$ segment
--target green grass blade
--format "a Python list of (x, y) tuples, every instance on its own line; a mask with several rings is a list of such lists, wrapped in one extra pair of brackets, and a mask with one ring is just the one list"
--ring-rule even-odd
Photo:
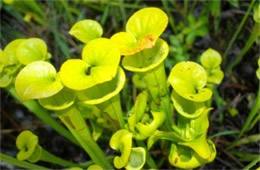
[(252, 169), (252, 167), (258, 163), (259, 161), (260, 163), (260, 157), (257, 158), (250, 163), (250, 164), (243, 168), (243, 170), (247, 170)]
[(234, 142), (228, 147), (227, 146), (227, 150), (231, 150), (230, 149), (235, 147), (238, 146), (247, 144), (252, 143), (258, 143), (256, 142), (260, 141), (260, 134), (253, 134), (255, 135), (248, 136)]
[(171, 14), (170, 10), (168, 6), (169, 6), (168, 3), (169, 2), (165, 0), (161, 0), (164, 8), (167, 13), (167, 14), (169, 17), (169, 23), (174, 33), (178, 33), (177, 32), (175, 25), (174, 19), (172, 15)]
[[(23, 103), (23, 105), (33, 113), (44, 122), (60, 134), (66, 138), (73, 143), (77, 145), (78, 145), (78, 143), (69, 131), (55, 120), (48, 112), (47, 110), (42, 107), (34, 100), (30, 100)], [(12, 88), (5, 89), (17, 100), (20, 101), (19, 97), (18, 97), (14, 88), (13, 86)]]
[(31, 169), (47, 170), (49, 168), (43, 167), (38, 165), (23, 161), (18, 160), (5, 154), (1, 153), (0, 154), (0, 162), (6, 162), (8, 163), (22, 168)]
[(255, 1), (256, 0), (252, 0), (250, 5), (245, 15), (239, 25), (236, 31), (232, 37), (224, 53), (223, 58), (225, 59), (228, 53), (234, 42), (238, 36), (245, 23), (245, 22), (247, 19), (254, 5)]
[(237, 134), (240, 132), (236, 130), (231, 130), (229, 131), (225, 131), (219, 132), (213, 135), (209, 136), (209, 139), (212, 139), (219, 136), (223, 136), (228, 135)]
[(102, 26), (104, 26), (108, 17), (110, 9), (110, 6), (109, 1), (108, 3), (105, 8), (105, 9), (101, 18), (101, 21), (100, 22)]
[(260, 83), (259, 86), (257, 96), (255, 100), (254, 104), (248, 116), (244, 125), (237, 138), (238, 140), (247, 130), (247, 128), (248, 130), (250, 126), (252, 122), (252, 121), (255, 117), (257, 114), (258, 113), (259, 115), (260, 105)]

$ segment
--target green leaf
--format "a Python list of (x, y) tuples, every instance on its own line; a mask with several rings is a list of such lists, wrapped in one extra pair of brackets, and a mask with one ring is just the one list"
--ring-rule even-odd
[(133, 148), (131, 149), (131, 153), (129, 159), (129, 160), (126, 166), (125, 165), (126, 170), (138, 170), (142, 169), (142, 168), (144, 165), (146, 161), (146, 152), (144, 148), (140, 147), (135, 147), (137, 148)]
[(197, 36), (197, 32), (195, 31), (193, 31), (189, 33), (186, 37), (186, 43), (188, 44), (192, 44), (196, 38)]
[(254, 134), (249, 136), (248, 136), (241, 139), (235, 142), (232, 146), (235, 147), (233, 146), (238, 146), (247, 144), (252, 143), (256, 143), (260, 141), (260, 134)]
[(3, 2), (9, 5), (12, 5), (13, 4), (15, 0), (3, 0)]
[(13, 77), (14, 76), (12, 76), (5, 71), (7, 70), (4, 70), (0, 72), (0, 87), (3, 88), (7, 87), (8, 86), (12, 83)]
[(141, 48), (142, 44), (139, 44), (137, 39), (131, 34), (127, 32), (121, 32), (114, 34), (111, 38), (111, 40), (119, 47), (121, 55), (130, 55), (134, 54), (139, 51), (141, 51)]
[(102, 134), (103, 130), (104, 130), (100, 125), (100, 124), (95, 121), (97, 120), (91, 120), (90, 118), (89, 122), (90, 121), (92, 128), (92, 136), (95, 141), (97, 141)]
[(205, 110), (206, 108), (203, 103), (199, 102), (195, 102), (188, 100), (184, 98), (179, 95), (173, 90), (172, 93), (171, 97), (175, 108), (178, 112), (178, 113), (186, 118), (190, 119), (199, 117)]
[(122, 129), (113, 134), (113, 135), (110, 140), (110, 142), (109, 144), (111, 148), (115, 150), (119, 150), (122, 153), (120, 157), (118, 156), (117, 155), (114, 159), (114, 166), (119, 169), (125, 167), (129, 159), (131, 151), (132, 145), (132, 135), (128, 130)]
[(260, 23), (260, 5), (259, 3), (255, 10), (253, 16), (253, 17), (255, 21), (255, 22)]
[(169, 161), (171, 164), (172, 165), (179, 168), (188, 169), (195, 168), (200, 166), (206, 163), (213, 161), (216, 155), (216, 150), (214, 144), (209, 140), (210, 147), (212, 152), (211, 157), (207, 159), (203, 159), (198, 155), (191, 149), (189, 147), (172, 144), (171, 147), (169, 157)]
[(211, 83), (218, 84), (220, 84), (222, 81), (224, 77), (224, 74), (222, 70), (218, 67), (213, 69), (209, 69), (205, 70), (207, 71), (208, 80), (207, 81)]
[(206, 133), (209, 126), (209, 122), (208, 117), (209, 112), (213, 109), (211, 108), (206, 108), (202, 114), (198, 117), (194, 119), (193, 118), (190, 122), (190, 131), (191, 131), (193, 135), (199, 135), (203, 133)]
[(156, 141), (160, 139), (169, 140), (175, 142), (185, 141), (185, 139), (180, 137), (176, 132), (166, 132), (157, 130), (149, 137), (147, 145), (148, 147), (148, 149), (150, 149)]
[(240, 132), (237, 130), (224, 130), (226, 131), (222, 131), (214, 134), (210, 136), (209, 135), (209, 139), (212, 139), (219, 136), (230, 135), (237, 134)]
[(170, 83), (173, 88), (178, 94), (186, 99), (197, 102), (203, 102), (210, 99), (212, 95), (212, 93), (210, 89), (204, 88), (207, 82), (207, 76), (206, 72), (203, 67), (198, 64), (194, 62), (186, 61), (188, 62), (181, 62), (175, 65), (170, 74), (168, 78), (168, 82)]
[(229, 3), (234, 7), (239, 8), (239, 1), (237, 0), (228, 0)]
[(27, 65), (35, 61), (45, 60), (45, 59), (47, 56), (47, 46), (44, 41), (38, 38), (29, 38), (31, 39), (27, 39), (21, 42), (16, 50), (16, 55), (18, 59), (22, 64)]
[(168, 23), (168, 18), (166, 14), (161, 10), (158, 8), (149, 7), (151, 8), (145, 8), (138, 11), (131, 16), (128, 21), (126, 25), (126, 32), (121, 32), (116, 34), (111, 37), (111, 40), (115, 42), (119, 47), (122, 55), (132, 55), (142, 50), (152, 48), (159, 37), (165, 29)]
[(83, 49), (82, 56), (83, 60), (77, 59), (72, 59), (68, 60), (62, 65), (59, 73), (62, 81), (66, 87), (70, 88), (74, 90), (83, 90), (108, 81), (112, 80), (116, 75), (118, 67), (120, 60), (120, 54), (118, 48), (109, 40), (104, 38), (101, 38), (90, 41)]
[(168, 23), (168, 16), (160, 9), (158, 8), (151, 7), (147, 8), (144, 8), (134, 13), (129, 19), (126, 25), (126, 32), (128, 32), (132, 34), (137, 39), (143, 39), (148, 38), (149, 35), (152, 39), (150, 43), (155, 43), (157, 39), (162, 33), (165, 29)]
[(29, 64), (22, 69), (17, 76), (15, 83), (15, 88), (18, 94), (21, 98), (23, 101), (31, 99), (36, 99), (49, 97), (59, 92), (63, 87), (58, 77), (55, 69), (50, 63), (42, 61), (38, 61)]
[(93, 75), (93, 71), (91, 72), (92, 74), (87, 75), (87, 72), (89, 68), (91, 68), (85, 61), (78, 59), (70, 59), (68, 60), (62, 64), (59, 74), (63, 84), (67, 87), (74, 90), (80, 90), (91, 87), (92, 86), (95, 84), (95, 80)]
[(161, 126), (165, 119), (165, 113), (163, 112), (159, 112), (151, 111), (152, 113), (153, 118), (152, 122), (148, 124), (138, 123), (137, 122), (136, 128), (139, 133), (137, 133), (134, 137), (139, 140), (142, 140), (152, 135), (154, 132), (156, 130)]
[(6, 65), (8, 60), (5, 53), (1, 48), (0, 51), (0, 73), (1, 73)]
[(132, 132), (135, 132), (135, 126), (138, 121), (139, 123), (139, 121), (142, 117), (145, 112), (147, 104), (148, 96), (148, 95), (147, 91), (144, 91), (138, 95), (135, 102), (133, 109), (133, 111), (132, 115), (128, 118), (128, 122), (129, 128)]
[(169, 156), (169, 160), (170, 164), (176, 167), (185, 169), (189, 169), (198, 167), (202, 165), (200, 162), (200, 161), (199, 157), (194, 154), (194, 151), (187, 147), (181, 146), (175, 145), (177, 144), (172, 144), (171, 147)]
[(260, 80), (260, 58), (258, 60), (258, 66), (259, 68), (257, 69), (256, 74), (259, 80)]
[(94, 164), (90, 166), (86, 169), (89, 170), (102, 170), (104, 169), (100, 166), (96, 164)]
[(102, 36), (103, 32), (102, 26), (97, 22), (94, 20), (93, 20), (88, 19), (79, 21), (75, 24), (74, 24), (69, 32), (72, 36), (76, 37), (76, 38), (84, 43), (88, 43), (90, 41), (94, 39), (99, 38)]
[(215, 68), (220, 66), (222, 60), (221, 55), (215, 50), (210, 48), (208, 49), (204, 52), (202, 53), (201, 58), (201, 62), (204, 67), (209, 68)]
[(16, 140), (16, 145), (19, 150), (18, 154), (17, 155), (17, 159), (20, 160), (25, 160), (32, 156), (38, 145), (38, 137), (31, 132), (32, 131), (24, 130), (26, 131), (22, 131), (18, 136)]
[(177, 144), (185, 146), (192, 148), (202, 159), (208, 159), (210, 158), (212, 153), (206, 138), (206, 133), (202, 133), (204, 134), (200, 135), (192, 140), (190, 141), (180, 142)]
[(139, 89), (146, 89), (147, 87), (146, 83), (145, 82), (142, 78), (143, 77), (139, 74), (137, 74), (135, 73), (132, 77), (132, 81), (135, 87)]
[(17, 39), (15, 40), (14, 40), (11, 42), (5, 47), (4, 52), (8, 60), (7, 63), (7, 65), (13, 65), (18, 64), (17, 52), (16, 54), (16, 52), (18, 47), (21, 43), (22, 42), (27, 39)]
[(158, 39), (154, 47), (150, 49), (147, 49), (133, 55), (127, 56), (124, 57), (122, 63), (123, 66), (126, 70), (136, 72), (148, 72), (146, 71), (151, 70), (154, 68), (160, 65), (166, 58), (168, 54), (169, 50), (168, 44), (163, 40), (162, 39)]
[(102, 83), (103, 84), (98, 84), (90, 88), (83, 90), (76, 91), (77, 97), (86, 104), (90, 104), (92, 105), (96, 104), (99, 104), (110, 99), (118, 94), (123, 89), (125, 82), (125, 78), (126, 80), (125, 74), (122, 68), (118, 67), (118, 72), (115, 78), (114, 78), (110, 81)]
[[(111, 80), (116, 74), (120, 60), (120, 53), (118, 48), (111, 40), (104, 38), (99, 38), (92, 41), (85, 46), (82, 53), (82, 59), (88, 63), (92, 68), (94, 73), (98, 75), (95, 76), (101, 76), (98, 78), (102, 79), (104, 79), (107, 77), (111, 78), (108, 80)], [(102, 74), (104, 75), (102, 77), (101, 73)]]
[(171, 148), (169, 156), (169, 161), (171, 164), (172, 165), (176, 167), (186, 169), (195, 168), (207, 163), (213, 161), (216, 156), (216, 151), (214, 143), (212, 141), (208, 140), (210, 149), (211, 151), (211, 155), (208, 159), (204, 159), (202, 158), (194, 152), (191, 148), (184, 146), (173, 144), (172, 143)]
[(75, 92), (65, 87), (64, 88), (54, 95), (49, 97), (40, 99), (38, 100), (39, 102), (44, 108), (52, 110), (62, 110), (69, 107), (74, 104), (74, 102), (76, 97)]

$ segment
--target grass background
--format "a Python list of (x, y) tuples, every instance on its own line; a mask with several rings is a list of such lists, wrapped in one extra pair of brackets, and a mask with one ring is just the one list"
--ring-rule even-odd
[[(104, 31), (103, 36), (108, 38), (116, 32), (124, 30), (128, 18), (137, 10), (149, 6), (159, 7), (169, 15), (169, 25), (161, 37), (170, 44), (170, 53), (165, 63), (168, 73), (175, 63), (182, 60), (189, 60), (198, 61), (202, 52), (209, 48), (213, 48), (221, 53), (223, 57), (222, 69), (225, 70), (241, 52), (251, 34), (255, 22), (253, 18), (253, 10), (251, 10), (247, 19), (236, 39), (228, 51), (227, 48), (233, 35), (238, 28), (252, 1), (227, 0), (223, 1), (214, 0), (210, 1), (198, 0), (191, 1), (187, 0), (177, 0), (173, 1), (161, 0), (124, 0), (76, 0), (72, 1), (58, 0), (35, 0), (37, 6), (24, 7), (17, 5), (9, 5), (0, 0), (1, 20), (0, 45), (2, 49), (11, 41), (18, 38), (35, 37), (42, 38), (47, 44), (48, 50), (52, 55), (51, 63), (58, 69), (65, 60), (71, 58), (80, 58), (83, 45), (67, 33), (74, 23), (83, 19), (94, 19), (102, 24)], [(259, 82), (255, 74), (257, 67), (257, 60), (259, 56), (259, 40), (248, 51), (230, 73), (225, 72), (225, 77), (222, 83), (214, 90), (213, 103), (214, 110), (210, 113), (210, 126), (208, 134), (216, 145), (218, 153), (215, 161), (197, 169), (241, 169), (259, 157), (259, 118), (253, 127), (242, 136), (243, 140), (237, 146), (227, 150), (234, 140), (241, 129), (253, 105), (258, 90)], [(70, 144), (58, 134), (46, 126), (7, 94), (1, 90), (1, 151), (12, 156), (16, 155), (15, 140), (18, 133), (25, 129), (34, 129), (41, 138), (40, 144), (52, 153), (72, 161), (84, 161), (88, 159), (87, 155), (78, 148)], [(130, 108), (133, 103), (132, 99), (133, 91), (130, 75), (128, 72), (128, 84), (122, 92), (123, 106), (125, 110)], [(173, 168), (168, 164), (166, 152), (154, 149), (151, 154), (162, 168)], [(13, 168), (8, 164), (0, 163), (1, 168)], [(25, 15), (31, 16), (30, 21), (24, 19)], [(60, 167), (39, 163), (49, 167), (58, 168)], [(103, 141), (99, 141), (100, 145), (106, 141), (106, 136)], [(253, 167), (259, 167), (259, 163)], [(192, 41), (186, 38), (191, 37)]]

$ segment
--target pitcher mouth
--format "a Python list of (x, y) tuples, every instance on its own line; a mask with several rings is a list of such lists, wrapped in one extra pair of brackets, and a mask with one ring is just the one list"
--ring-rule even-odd
[(151, 70), (155, 68), (161, 64), (166, 58), (168, 54), (169, 50), (169, 48), (167, 44), (164, 40), (160, 39), (158, 39), (155, 44), (153, 48), (143, 50), (133, 55), (125, 56), (123, 59), (122, 64), (125, 69), (129, 71), (136, 72), (146, 72)]
[(117, 75), (110, 81), (104, 83), (98, 84), (90, 88), (83, 90), (77, 91), (76, 94), (78, 99), (86, 104), (88, 104), (93, 105), (102, 103), (110, 99), (118, 94), (123, 89), (126, 77), (125, 78), (125, 74), (122, 68), (120, 66), (118, 69)]

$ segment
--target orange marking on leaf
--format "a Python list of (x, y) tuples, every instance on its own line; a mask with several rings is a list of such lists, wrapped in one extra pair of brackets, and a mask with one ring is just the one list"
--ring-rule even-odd
[(177, 156), (174, 161), (175, 164), (177, 164), (178, 160)]

